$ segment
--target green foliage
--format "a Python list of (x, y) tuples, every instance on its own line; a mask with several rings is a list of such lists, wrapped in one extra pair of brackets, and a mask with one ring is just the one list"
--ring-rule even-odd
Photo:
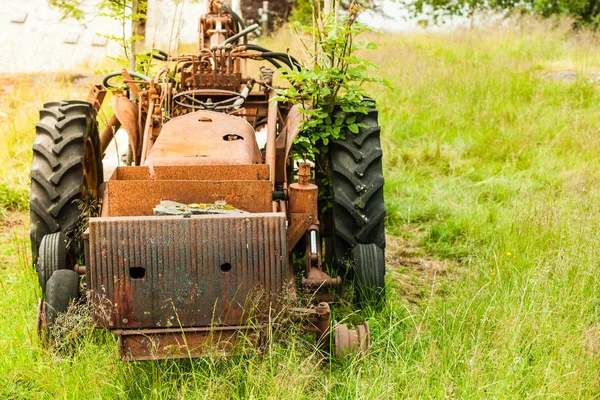
[(312, 23), (312, 18), (313, 12), (312, 5), (315, 1), (307, 0), (298, 0), (295, 7), (293, 9), (290, 16), (290, 20), (296, 23), (299, 23), (303, 25), (308, 25)]
[(81, 8), (81, 1), (77, 0), (48, 0), (48, 4), (60, 10), (62, 19), (66, 19), (70, 18), (80, 20), (84, 19), (85, 15), (84, 11)]
[(400, 0), (401, 3), (408, 9), (410, 13), (416, 16), (425, 15), (433, 20), (434, 24), (440, 22), (446, 17), (451, 16), (472, 16), (476, 11), (491, 10), (502, 10), (514, 8), (521, 0)]
[(509, 13), (517, 9), (525, 13), (531, 13), (545, 17), (566, 16), (576, 19), (576, 27), (583, 24), (597, 27), (600, 23), (600, 4), (595, 0), (399, 0), (414, 16), (425, 15), (437, 23), (449, 16), (472, 16), (479, 11), (493, 11)]
[[(313, 25), (294, 24), (294, 29), (303, 42), (304, 48), (309, 56), (309, 63), (303, 70), (296, 69), (292, 71), (282, 70), (292, 86), (286, 89), (278, 89), (278, 100), (303, 105), (301, 111), (306, 117), (301, 127), (300, 132), (294, 143), (293, 151), (305, 159), (315, 160), (317, 154), (326, 154), (331, 141), (342, 138), (346, 129), (357, 134), (360, 126), (356, 122), (356, 113), (366, 113), (368, 97), (363, 85), (368, 82), (385, 83), (382, 79), (374, 77), (369, 73), (377, 67), (367, 60), (357, 56), (357, 52), (364, 49), (373, 50), (378, 48), (374, 42), (355, 41), (357, 36), (369, 29), (355, 21), (361, 9), (356, 6), (352, 7), (348, 15), (338, 20), (334, 13), (325, 13), (317, 3), (313, 10)], [(350, 118), (334, 117), (335, 110), (340, 110), (351, 115)]]
[(571, 17), (577, 21), (577, 25), (581, 24), (590, 25), (597, 28), (600, 23), (600, 4), (595, 0), (527, 0), (530, 8), (535, 12), (543, 16), (548, 17), (558, 15), (563, 15)]

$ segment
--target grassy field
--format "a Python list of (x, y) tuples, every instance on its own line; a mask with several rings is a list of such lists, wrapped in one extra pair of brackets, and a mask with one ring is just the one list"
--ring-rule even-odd
[[(66, 81), (33, 89), (32, 78), (0, 87), (0, 138), (0, 398), (348, 398), (600, 398), (600, 230), (600, 91), (590, 78), (600, 69), (600, 44), (595, 36), (583, 33), (574, 34), (533, 22), (516, 29), (483, 29), (445, 34), (416, 34), (378, 37), (380, 49), (370, 55), (396, 90), (376, 90), (384, 133), (389, 240), (388, 252), (388, 303), (383, 311), (362, 310), (352, 318), (369, 320), (373, 333), (373, 351), (366, 359), (329, 363), (292, 332), (275, 339), (266, 355), (251, 354), (242, 358), (209, 358), (192, 361), (136, 363), (119, 363), (114, 339), (108, 334), (79, 327), (78, 350), (63, 357), (39, 347), (35, 331), (35, 308), (39, 294), (35, 276), (27, 261), (26, 218), (29, 151), (37, 110), (44, 101), (83, 95), (79, 87)], [(576, 71), (579, 78), (570, 83), (541, 78), (545, 73), (562, 70)]]

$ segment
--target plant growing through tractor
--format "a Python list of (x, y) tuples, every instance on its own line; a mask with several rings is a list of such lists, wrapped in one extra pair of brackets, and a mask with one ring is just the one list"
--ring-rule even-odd
[(341, 2), (335, 0), (322, 6), (320, 2), (311, 2), (312, 10), (312, 24), (306, 25), (299, 23), (292, 24), (293, 31), (300, 39), (306, 59), (304, 69), (281, 70), (291, 84), (290, 88), (278, 89), (279, 101), (302, 105), (301, 111), (305, 117), (293, 145), (293, 152), (302, 159), (315, 162), (318, 174), (322, 176), (321, 184), (320, 199), (324, 200), (330, 198), (328, 155), (331, 142), (345, 138), (345, 131), (357, 134), (364, 125), (357, 120), (357, 115), (368, 113), (368, 105), (373, 103), (366, 91), (364, 84), (371, 82), (390, 86), (386, 81), (371, 74), (377, 67), (372, 63), (356, 54), (361, 50), (374, 50), (378, 48), (374, 42), (356, 41), (357, 37), (370, 29), (356, 20), (363, 9), (356, 2), (350, 6), (346, 15), (340, 16)]

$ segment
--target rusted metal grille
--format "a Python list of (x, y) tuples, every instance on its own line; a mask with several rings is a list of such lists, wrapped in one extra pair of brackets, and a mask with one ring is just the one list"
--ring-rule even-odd
[(159, 328), (222, 325), (245, 325), (252, 318), (263, 316), (292, 277), (288, 262), (285, 214), (210, 215), (189, 218), (173, 217), (138, 217), (94, 218), (89, 221), (89, 255), (87, 276), (98, 324), (109, 328)]

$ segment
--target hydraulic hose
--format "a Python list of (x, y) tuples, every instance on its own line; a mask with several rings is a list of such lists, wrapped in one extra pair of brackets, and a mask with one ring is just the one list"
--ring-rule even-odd
[(160, 61), (166, 61), (170, 58), (169, 54), (161, 50), (157, 49), (154, 49), (147, 53), (148, 54), (153, 58)]
[[(223, 5), (223, 9), (231, 15), (235, 23), (237, 31), (235, 32), (237, 33), (245, 29), (246, 27), (243, 21), (239, 15), (233, 11), (229, 5), (225, 3)], [(247, 41), (247, 39), (245, 36), (244, 40)]]
[[(103, 85), (108, 88), (118, 88), (116, 87), (111, 85), (107, 82), (112, 78), (117, 76), (121, 76), (123, 72), (121, 71), (115, 71), (106, 75), (103, 80)], [(146, 81), (151, 81), (151, 78), (147, 76), (134, 71), (129, 71), (129, 74), (134, 78), (135, 78)]]
[(268, 49), (258, 45), (254, 44), (246, 44), (245, 47), (246, 47), (250, 50), (261, 51), (259, 52), (277, 54), (281, 56), (287, 60), (290, 61), (300, 69), (302, 69), (300, 64), (296, 58), (285, 53), (275, 53)]
[(219, 47), (223, 47), (227, 45), (228, 44), (233, 43), (239, 39), (240, 38), (247, 35), (257, 29), (260, 26), (257, 24), (253, 24), (235, 35), (234, 35), (222, 42), (219, 46)]
[(258, 45), (252, 44), (243, 45), (248, 49), (258, 51), (262, 53), (262, 58), (269, 61), (276, 60), (287, 65), (290, 69), (294, 69), (294, 67), (299, 70), (303, 69), (300, 63), (295, 58), (284, 53), (272, 52), (272, 51)]

